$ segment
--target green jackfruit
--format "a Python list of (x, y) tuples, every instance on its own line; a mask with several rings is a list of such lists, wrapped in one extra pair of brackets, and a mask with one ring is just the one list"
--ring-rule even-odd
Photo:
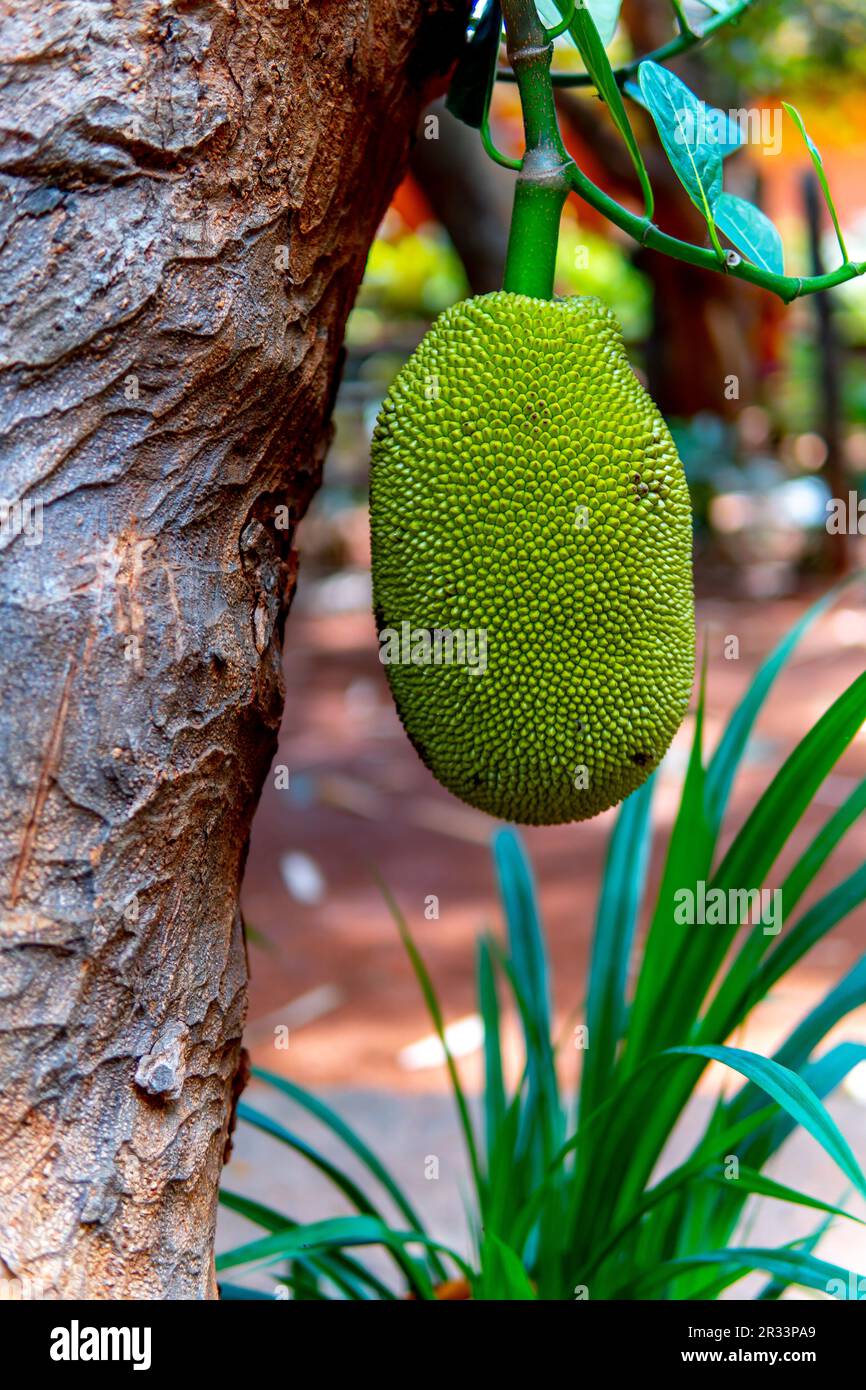
[(532, 825), (591, 818), (629, 795), (659, 763), (686, 711), (695, 668), (689, 495), (682, 466), (659, 410), (631, 371), (615, 316), (592, 297), (545, 301), (501, 291), (462, 302), (441, 315), (396, 378), (382, 407), (373, 438), (371, 496), (374, 609), (383, 661), (402, 722), (418, 752), (440, 782), (465, 801), (499, 817)]

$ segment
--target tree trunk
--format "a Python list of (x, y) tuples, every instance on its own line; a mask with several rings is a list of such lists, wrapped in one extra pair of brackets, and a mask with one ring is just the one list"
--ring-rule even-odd
[(4, 616), (0, 926), (0, 1276), (60, 1298), (202, 1298), (215, 1295), (212, 1237), (245, 1009), (246, 961), (237, 901), (252, 815), (274, 750), (282, 706), (281, 642), (295, 575), (291, 535), (319, 479), (345, 324), (373, 234), (404, 166), (416, 117), (455, 55), (467, 7), (458, 0), (188, 0), (173, 5), (89, 0), (17, 0), (4, 24), (2, 211), (0, 586)]

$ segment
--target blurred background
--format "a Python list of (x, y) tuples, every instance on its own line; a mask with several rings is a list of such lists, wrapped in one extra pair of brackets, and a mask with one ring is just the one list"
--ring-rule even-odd
[[(474, 1013), (474, 938), (481, 927), (500, 926), (488, 846), (493, 822), (441, 790), (406, 741), (389, 696), (370, 610), (367, 498), (370, 435), (383, 394), (437, 313), (458, 299), (500, 287), (514, 176), (488, 160), (477, 136), (436, 104), (422, 123), (411, 167), (382, 223), (348, 329), (345, 364), (324, 483), (299, 531), (300, 579), (285, 639), (286, 708), (279, 750), (255, 823), (243, 896), (250, 941), (251, 988), (247, 1041), (253, 1060), (328, 1095), (384, 1154), (449, 1234), (460, 1231), (459, 1156), (444, 1067), (426, 1012), (373, 875), (378, 869), (400, 901), (441, 994), (470, 1090), (477, 1081), (481, 1031)], [(600, 296), (623, 324), (630, 358), (671, 424), (685, 465), (694, 507), (698, 630), (708, 656), (707, 746), (711, 747), (758, 664), (811, 600), (866, 559), (866, 538), (827, 530), (827, 500), (866, 494), (866, 279), (790, 306), (739, 282), (642, 251), (573, 197), (565, 208), (556, 291)], [(760, 113), (760, 137), (726, 159), (726, 187), (760, 203), (782, 232), (788, 274), (812, 273), (838, 264), (838, 246), (801, 138), (781, 109), (782, 97), (798, 107), (822, 157), (852, 259), (866, 259), (866, 16), (861, 0), (763, 0), (736, 26), (671, 65), (693, 90), (716, 108)], [(862, 587), (854, 584), (804, 640), (768, 704), (732, 800), (729, 837), (790, 750), (865, 664), (866, 614)], [(549, 936), (558, 1015), (562, 1020), (580, 1004), (611, 812), (588, 823), (526, 832)], [(767, 1052), (866, 947), (863, 909), (828, 937), (754, 1014), (742, 1044)], [(619, 200), (638, 209), (631, 165), (601, 103), (584, 90), (557, 91), (563, 137), (581, 168)], [(301, 1165), (287, 1172), (285, 1153), (241, 1130), (230, 1185), (304, 1216), (333, 1215), (340, 1207)], [(647, 157), (661, 228), (704, 245), (705, 230), (669, 167), (643, 110), (628, 108)], [(668, 4), (627, 1), (610, 56), (615, 65), (658, 46), (672, 35)], [(860, 734), (792, 838), (786, 867), (866, 772), (866, 736)], [(693, 730), (688, 718), (658, 776), (651, 892), (657, 879)], [(863, 1161), (866, 1156), (866, 1078), (855, 1070), (833, 1111)], [(520, 156), (521, 128), (515, 86), (498, 82), (490, 118), (498, 148)], [(863, 861), (866, 831), (854, 828), (815, 885), (819, 895)], [(826, 1179), (819, 1150), (801, 1135), (792, 1159), (803, 1187)], [(580, 60), (565, 38), (557, 40), (554, 65), (574, 71)], [(440, 1183), (423, 1182), (424, 1155), (445, 1155)], [(866, 1041), (866, 1014), (847, 1020), (844, 1035)], [(851, 1227), (828, 1252), (853, 1261)], [(221, 1244), (237, 1235), (236, 1217), (222, 1213)], [(796, 1225), (788, 1207), (773, 1218)]]

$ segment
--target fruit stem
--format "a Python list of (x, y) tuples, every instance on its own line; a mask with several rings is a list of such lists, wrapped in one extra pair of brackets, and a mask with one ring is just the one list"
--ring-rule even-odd
[(502, 8), (506, 27), (508, 56), (517, 81), (522, 106), (526, 151), (516, 185), (503, 286), (507, 291), (548, 299), (553, 295), (555, 265), (561, 212), (570, 188), (564, 173), (570, 161), (560, 136), (550, 77), (552, 46), (532, 0), (503, 0)]
[(503, 283), (505, 291), (546, 299), (552, 298), (560, 219), (567, 190), (526, 179), (521, 172), (516, 184)]

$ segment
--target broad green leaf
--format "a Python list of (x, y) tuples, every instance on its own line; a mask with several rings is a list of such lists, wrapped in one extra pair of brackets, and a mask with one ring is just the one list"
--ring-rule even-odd
[[(649, 178), (641, 152), (631, 127), (620, 90), (590, 9), (584, 5), (578, 5), (568, 31), (579, 51), (583, 62), (599, 94), (607, 105), (613, 120), (626, 145), (642, 190), (645, 215), (651, 220), (654, 209), (654, 198)], [(563, 18), (568, 12), (570, 0), (556, 0)]]
[(848, 262), (848, 255), (836, 210), (829, 187), (820, 153), (808, 134), (799, 111), (791, 104), (783, 101), (782, 105), (797, 126), (806, 145), (828, 209), (832, 219), (844, 264)]
[(715, 228), (714, 206), (722, 190), (722, 159), (718, 142), (711, 135), (711, 116), (709, 110), (677, 76), (653, 61), (643, 61), (638, 70), (640, 89), (657, 129), (664, 148), (673, 169), (692, 201), (704, 217), (717, 254), (722, 255)]
[(742, 254), (755, 265), (769, 272), (780, 275), (784, 273), (784, 253), (780, 234), (770, 219), (758, 207), (733, 194), (723, 191), (716, 200), (713, 211), (717, 226)]
[(590, 1046), (585, 1050), (580, 1089), (580, 1114), (586, 1115), (596, 1108), (607, 1091), (616, 1059), (617, 1049), (625, 1030), (627, 973), (637, 921), (644, 890), (650, 838), (650, 810), (654, 781), (652, 777), (623, 803), (610, 838), (598, 904), (591, 960), (586, 1014)]
[[(710, 107), (706, 106), (708, 127), (713, 131), (719, 153), (723, 161), (743, 147), (745, 142), (736, 121), (727, 113), (719, 109)], [(632, 79), (628, 79), (623, 85), (624, 92), (633, 101), (645, 110), (650, 110), (638, 83)]]

